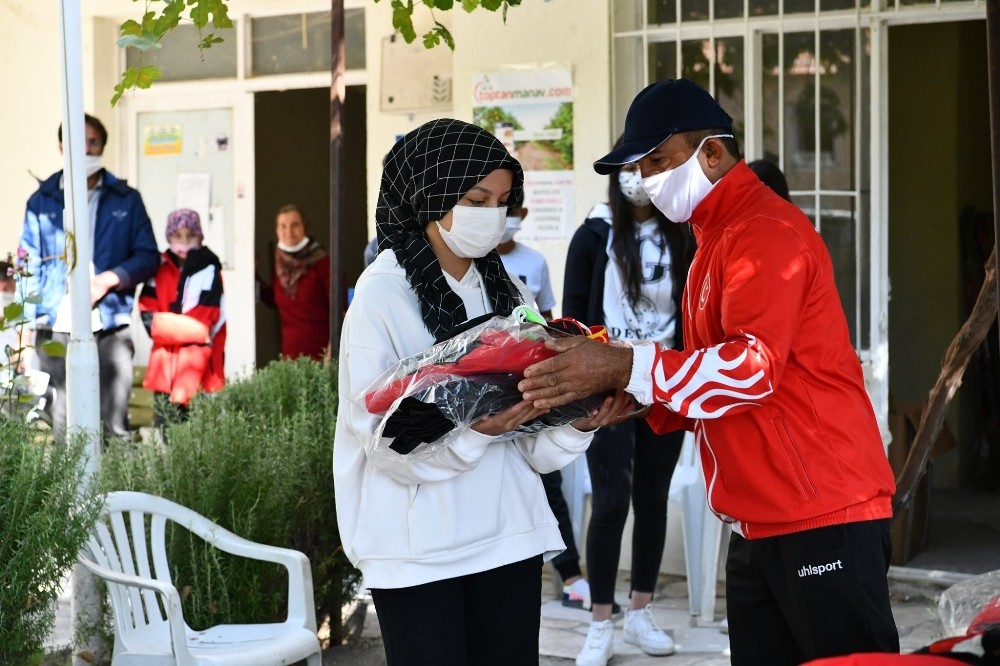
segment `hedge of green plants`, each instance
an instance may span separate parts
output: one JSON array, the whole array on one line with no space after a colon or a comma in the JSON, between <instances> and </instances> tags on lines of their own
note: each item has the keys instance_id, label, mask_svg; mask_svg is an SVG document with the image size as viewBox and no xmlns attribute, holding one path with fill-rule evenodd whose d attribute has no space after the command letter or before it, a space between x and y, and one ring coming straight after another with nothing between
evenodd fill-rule
<instances>
[{"instance_id":1,"label":"hedge of green plants","mask_svg":"<svg viewBox=\"0 0 1000 666\"><path fill-rule=\"evenodd\" d=\"M164 431L166 443L123 444L111 446L102 462L102 490L140 490L171 499L205 516L241 536L257 542L300 550L309 557L312 567L317 620L330 619L332 637L341 634L341 608L357 588L358 574L343 555L337 527L332 474L332 452L337 404L336 365L302 359L276 362L213 395L194 398L187 419L169 413ZM284 567L231 556L208 546L184 529L175 527L168 534L168 551L175 586L181 591L186 621L196 630L222 623L280 621L286 605L287 577Z\"/></svg>"},{"instance_id":2,"label":"hedge of green plants","mask_svg":"<svg viewBox=\"0 0 1000 666\"><path fill-rule=\"evenodd\" d=\"M76 561L79 552L97 519L102 499L83 483L86 446L82 437L63 444L54 444L34 427L16 418L0 417L0 664L29 664L40 655L44 641L53 625L61 581Z\"/></svg>"}]
</instances>

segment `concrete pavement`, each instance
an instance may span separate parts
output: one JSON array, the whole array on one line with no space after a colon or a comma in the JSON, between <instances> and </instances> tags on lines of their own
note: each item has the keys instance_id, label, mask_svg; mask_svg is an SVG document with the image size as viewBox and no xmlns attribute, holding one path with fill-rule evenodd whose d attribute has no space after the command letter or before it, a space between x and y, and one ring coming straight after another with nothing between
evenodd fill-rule
<instances>
[{"instance_id":1,"label":"concrete pavement","mask_svg":"<svg viewBox=\"0 0 1000 666\"><path fill-rule=\"evenodd\" d=\"M615 621L615 656L610 666L729 666L728 637L717 629L725 608L724 597L717 600L717 622L702 625L689 613L685 580L680 577L662 577L651 609L661 627L674 638L678 651L669 657L648 657L636 647L624 642L621 632L622 621ZM562 607L561 601L552 598L555 587L546 574L543 589L539 646L540 666L570 666L583 643L590 620L589 612ZM893 613L900 633L902 652L910 652L943 636L937 616L937 598L944 585L891 581ZM354 666L385 666L377 618L373 606L368 602L363 629L353 645L328 650L324 655L324 664L350 664ZM47 642L48 649L68 645L71 639L70 598L67 591L61 598L55 630ZM626 603L628 596L628 575L621 573L616 590L616 600Z\"/></svg>"}]
</instances>

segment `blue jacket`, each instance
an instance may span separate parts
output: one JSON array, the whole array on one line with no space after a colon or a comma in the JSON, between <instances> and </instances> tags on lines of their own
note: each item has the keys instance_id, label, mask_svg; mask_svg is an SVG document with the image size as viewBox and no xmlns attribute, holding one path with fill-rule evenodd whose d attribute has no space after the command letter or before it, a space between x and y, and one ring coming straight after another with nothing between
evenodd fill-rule
<instances>
[{"instance_id":1,"label":"blue jacket","mask_svg":"<svg viewBox=\"0 0 1000 666\"><path fill-rule=\"evenodd\" d=\"M99 199L94 237L93 262L96 274L110 269L121 281L118 288L107 293L97 304L103 329L110 330L130 323L136 286L154 275L159 265L160 258L151 223L139 193L105 169ZM39 188L28 200L20 244L28 253L30 277L26 286L28 295L36 293L42 298L38 304L25 303L25 317L42 327L51 327L66 289L67 266L63 258L66 236L63 221L64 191L60 185L62 174L60 170L41 183Z\"/></svg>"}]
</instances>

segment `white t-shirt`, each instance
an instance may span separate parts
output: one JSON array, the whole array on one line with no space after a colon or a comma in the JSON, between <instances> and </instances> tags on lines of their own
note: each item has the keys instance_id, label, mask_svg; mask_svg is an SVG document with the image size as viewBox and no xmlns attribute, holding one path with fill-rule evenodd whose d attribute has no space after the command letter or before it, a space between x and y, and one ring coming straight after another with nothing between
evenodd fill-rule
<instances>
[{"instance_id":1,"label":"white t-shirt","mask_svg":"<svg viewBox=\"0 0 1000 666\"><path fill-rule=\"evenodd\" d=\"M530 289L539 312L545 312L553 309L556 303L551 284L547 263L542 253L521 243L515 243L514 248L508 253L499 255L509 274L517 277Z\"/></svg>"},{"instance_id":2,"label":"white t-shirt","mask_svg":"<svg viewBox=\"0 0 1000 666\"><path fill-rule=\"evenodd\" d=\"M636 231L639 243L642 272L641 294L637 303L630 305L619 265L612 250L613 231L609 233L607 251L609 259L606 268L603 306L605 323L612 340L653 341L668 345L673 343L677 318L676 308L673 300L673 283L671 273L672 258L667 240L660 232L655 217L638 225Z\"/></svg>"}]
</instances>

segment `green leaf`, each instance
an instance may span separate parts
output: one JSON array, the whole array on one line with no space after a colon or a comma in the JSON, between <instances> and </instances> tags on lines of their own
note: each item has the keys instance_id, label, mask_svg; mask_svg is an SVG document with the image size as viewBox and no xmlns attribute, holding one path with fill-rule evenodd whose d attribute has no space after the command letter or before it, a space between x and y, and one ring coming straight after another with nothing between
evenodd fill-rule
<instances>
[{"instance_id":1,"label":"green leaf","mask_svg":"<svg viewBox=\"0 0 1000 666\"><path fill-rule=\"evenodd\" d=\"M425 48L430 49L437 45L440 41L440 37L435 30L431 30L424 34L423 39L423 43Z\"/></svg>"},{"instance_id":2,"label":"green leaf","mask_svg":"<svg viewBox=\"0 0 1000 666\"><path fill-rule=\"evenodd\" d=\"M485 9L491 11L495 11L500 8L504 4L502 0L481 0L481 6Z\"/></svg>"},{"instance_id":3,"label":"green leaf","mask_svg":"<svg viewBox=\"0 0 1000 666\"><path fill-rule=\"evenodd\" d=\"M141 32L152 32L154 28L155 24L156 16L156 12L150 12L144 13L141 23Z\"/></svg>"},{"instance_id":4,"label":"green leaf","mask_svg":"<svg viewBox=\"0 0 1000 666\"><path fill-rule=\"evenodd\" d=\"M161 78L162 74L161 70L154 66L144 66L139 70L135 85L141 89L148 89L156 79Z\"/></svg>"},{"instance_id":5,"label":"green leaf","mask_svg":"<svg viewBox=\"0 0 1000 666\"><path fill-rule=\"evenodd\" d=\"M53 340L47 340L41 344L40 349L49 355L55 357L65 357L66 353L65 345L59 341Z\"/></svg>"},{"instance_id":6,"label":"green leaf","mask_svg":"<svg viewBox=\"0 0 1000 666\"><path fill-rule=\"evenodd\" d=\"M3 317L5 322L9 323L18 319L22 316L24 308L22 303L17 302L13 302L3 307Z\"/></svg>"},{"instance_id":7,"label":"green leaf","mask_svg":"<svg viewBox=\"0 0 1000 666\"><path fill-rule=\"evenodd\" d=\"M156 33L161 36L178 25L180 21L181 15L185 7L185 0L169 0L161 15L157 20L155 26Z\"/></svg>"},{"instance_id":8,"label":"green leaf","mask_svg":"<svg viewBox=\"0 0 1000 666\"><path fill-rule=\"evenodd\" d=\"M140 35L142 32L142 27L137 21L130 19L121 24L120 33L122 36L129 35Z\"/></svg>"},{"instance_id":9,"label":"green leaf","mask_svg":"<svg viewBox=\"0 0 1000 666\"><path fill-rule=\"evenodd\" d=\"M392 0L393 14L392 24L400 33L406 43L411 43L416 39L416 34L412 20L413 7L412 0L407 0L406 4L401 0Z\"/></svg>"},{"instance_id":10,"label":"green leaf","mask_svg":"<svg viewBox=\"0 0 1000 666\"><path fill-rule=\"evenodd\" d=\"M120 37L117 41L117 45L122 48L127 48L132 47L144 52L154 48L158 49L162 47L155 39L145 35L127 35Z\"/></svg>"},{"instance_id":11,"label":"green leaf","mask_svg":"<svg viewBox=\"0 0 1000 666\"><path fill-rule=\"evenodd\" d=\"M438 33L446 45L454 52L455 47L455 42L453 37L449 30L442 24L436 21L434 30Z\"/></svg>"},{"instance_id":12,"label":"green leaf","mask_svg":"<svg viewBox=\"0 0 1000 666\"><path fill-rule=\"evenodd\" d=\"M467 12L471 12L475 10L479 5L481 0L462 0L462 8Z\"/></svg>"},{"instance_id":13,"label":"green leaf","mask_svg":"<svg viewBox=\"0 0 1000 666\"><path fill-rule=\"evenodd\" d=\"M203 38L201 42L199 43L198 48L203 50L209 48L214 44L221 43L224 41L223 38L216 36L215 33L211 33Z\"/></svg>"}]
</instances>

